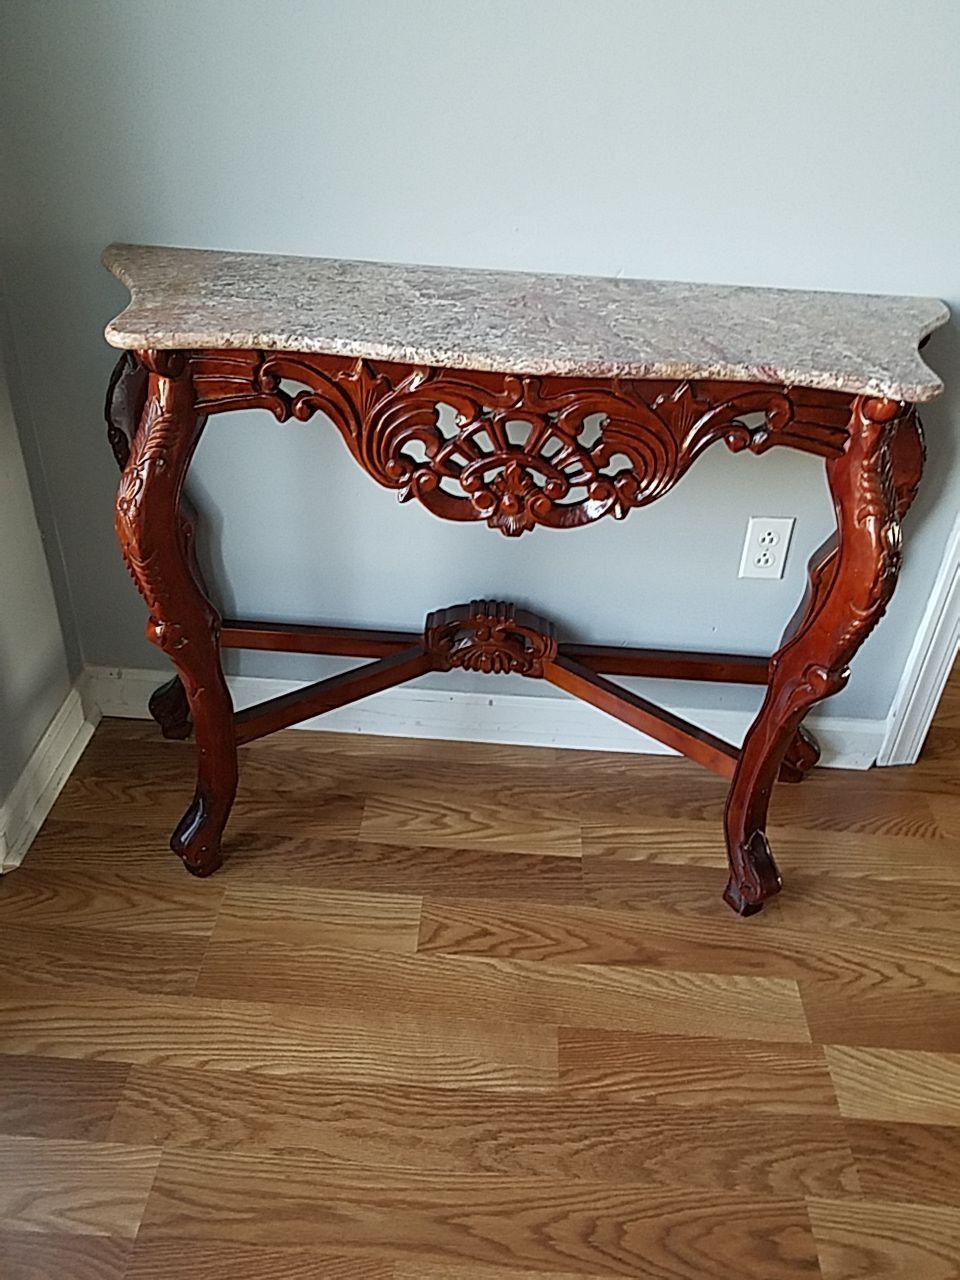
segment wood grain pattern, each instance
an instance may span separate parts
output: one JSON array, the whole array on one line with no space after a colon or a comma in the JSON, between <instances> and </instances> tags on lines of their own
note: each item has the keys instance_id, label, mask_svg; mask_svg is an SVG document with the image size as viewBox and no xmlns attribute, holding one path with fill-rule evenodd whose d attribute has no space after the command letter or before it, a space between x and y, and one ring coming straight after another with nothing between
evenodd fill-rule
<instances>
[{"instance_id":1,"label":"wood grain pattern","mask_svg":"<svg viewBox=\"0 0 960 1280\"><path fill-rule=\"evenodd\" d=\"M791 1280L817 1274L816 1256L802 1200L755 1198L749 1217L738 1216L736 1194L654 1190L589 1182L557 1183L548 1177L503 1179L496 1175L423 1174L415 1170L347 1167L288 1153L281 1157L168 1151L164 1154L141 1228L141 1240L210 1238L216 1215L227 1215L235 1240L260 1244L304 1244L468 1262L587 1270L599 1267L607 1274L701 1280L706 1261L717 1280ZM508 1236L498 1226L507 1215L512 1225Z\"/></svg>"},{"instance_id":2,"label":"wood grain pattern","mask_svg":"<svg viewBox=\"0 0 960 1280\"><path fill-rule=\"evenodd\" d=\"M190 748L136 722L104 722L22 868L0 880L0 1271L4 1280L494 1280L724 1279L955 1280L960 1199L960 1054L956 1045L960 919L960 682L949 687L924 760L915 769L848 776L822 772L778 796L773 830L791 888L747 923L717 912L721 783L679 760L288 732L245 748L244 784L227 832L229 861L213 880L191 881L167 854L164 823L192 779ZM404 792L418 792L440 822L438 844L387 824ZM109 811L149 795L157 796L125 824Z\"/></svg>"},{"instance_id":3,"label":"wood grain pattern","mask_svg":"<svg viewBox=\"0 0 960 1280\"><path fill-rule=\"evenodd\" d=\"M671 1109L614 1096L580 1094L574 1107L564 1096L502 1093L411 1085L321 1085L312 1080L290 1079L278 1091L275 1079L250 1074L237 1079L212 1072L172 1072L135 1068L129 1077L110 1129L110 1141L245 1154L261 1151L310 1151L330 1162L459 1174L482 1173L535 1178L547 1167L564 1179L755 1192L774 1195L841 1194L860 1190L842 1121L824 1116L812 1130L807 1116L739 1115L730 1109L704 1115L689 1109Z\"/></svg>"},{"instance_id":4,"label":"wood grain pattern","mask_svg":"<svg viewBox=\"0 0 960 1280\"><path fill-rule=\"evenodd\" d=\"M107 987L125 987L145 991L189 993L195 984L206 945L204 939L187 936L106 932L74 929L62 925L56 928L30 928L7 924L0 936L0 972L15 973L19 979L45 984L73 984L81 972L85 981Z\"/></svg>"},{"instance_id":5,"label":"wood grain pattern","mask_svg":"<svg viewBox=\"0 0 960 1280\"><path fill-rule=\"evenodd\" d=\"M460 1081L492 1088L546 1088L556 1080L556 1035L553 1028L508 1026L463 1020L402 1016L392 1012L311 1009L295 1005L138 995L127 998L82 985L62 991L25 985L0 999L0 1039L7 1053L57 1057L95 1058L109 1061L201 1069L254 1070L282 1076L301 1074L328 1079Z\"/></svg>"},{"instance_id":6,"label":"wood grain pattern","mask_svg":"<svg viewBox=\"0 0 960 1280\"><path fill-rule=\"evenodd\" d=\"M161 1154L158 1148L67 1140L0 1135L0 1227L21 1230L112 1236L131 1239L136 1235Z\"/></svg>"},{"instance_id":7,"label":"wood grain pattern","mask_svg":"<svg viewBox=\"0 0 960 1280\"><path fill-rule=\"evenodd\" d=\"M671 1106L708 1110L720 1107L746 1111L824 1115L837 1115L837 1102L822 1048L810 1045L745 1042L734 1039L685 1038L561 1027L559 1039L560 1084L578 1098L588 1090Z\"/></svg>"},{"instance_id":8,"label":"wood grain pattern","mask_svg":"<svg viewBox=\"0 0 960 1280\"><path fill-rule=\"evenodd\" d=\"M937 882L915 883L908 878L875 879L871 877L809 876L795 870L790 880L797 892L780 896L766 906L764 911L781 923L811 931L821 937L836 931L895 931L922 938L927 931L950 933L960 912L960 886ZM709 868L688 865L678 866L638 862L616 858L590 857L583 860L584 891L592 904L634 910L653 904L702 919L709 916L709 890L714 878Z\"/></svg>"},{"instance_id":9,"label":"wood grain pattern","mask_svg":"<svg viewBox=\"0 0 960 1280\"><path fill-rule=\"evenodd\" d=\"M455 1018L466 1009L481 1020L530 1025L577 1025L658 1031L664 1034L734 1034L743 1039L809 1040L809 1034L795 981L789 979L667 971L655 968L534 964L521 960L476 958L469 964L445 957L386 955L280 943L219 941L215 932L196 983L198 994L232 1000L247 994L299 1004L409 1012L422 1008L432 1015Z\"/></svg>"},{"instance_id":10,"label":"wood grain pattern","mask_svg":"<svg viewBox=\"0 0 960 1280\"><path fill-rule=\"evenodd\" d=\"M99 1235L95 1236L51 1231L13 1231L0 1228L0 1274L7 1280L83 1280L128 1280L128 1264L132 1248L131 1240Z\"/></svg>"},{"instance_id":11,"label":"wood grain pattern","mask_svg":"<svg viewBox=\"0 0 960 1280\"><path fill-rule=\"evenodd\" d=\"M960 1126L960 1055L878 1048L851 1048L843 1046L827 1046L826 1056L842 1115L855 1118Z\"/></svg>"},{"instance_id":12,"label":"wood grain pattern","mask_svg":"<svg viewBox=\"0 0 960 1280\"><path fill-rule=\"evenodd\" d=\"M822 831L783 823L776 808L768 828L780 854L780 860L795 874L861 879L924 882L955 887L960 884L960 839L950 836L938 840L835 829L826 840ZM621 858L636 861L722 868L726 861L722 839L703 821L661 818L655 822L635 823L628 830L615 820L585 820L582 825L583 852L585 857ZM808 786L816 783L823 795L819 777L808 779ZM845 771L841 775L845 784L850 776Z\"/></svg>"},{"instance_id":13,"label":"wood grain pattern","mask_svg":"<svg viewBox=\"0 0 960 1280\"><path fill-rule=\"evenodd\" d=\"M105 785L103 779L72 777L58 799L57 817L92 822L123 829L128 826L131 814L135 814L135 825L148 825L155 831L169 824L171 815L182 805L182 786L176 783L153 786L148 777L141 775L141 781L115 780ZM267 827L280 833L302 829L305 818L310 818L326 837L354 838L358 834L362 813L362 798L334 790L326 791L322 789L304 792L295 807L280 794L242 793L231 815L231 830L242 830L249 826L262 830Z\"/></svg>"},{"instance_id":14,"label":"wood grain pattern","mask_svg":"<svg viewBox=\"0 0 960 1280\"><path fill-rule=\"evenodd\" d=\"M129 1068L122 1064L24 1056L0 1056L0 1134L105 1141L122 1094Z\"/></svg>"},{"instance_id":15,"label":"wood grain pattern","mask_svg":"<svg viewBox=\"0 0 960 1280\"><path fill-rule=\"evenodd\" d=\"M579 858L581 851L580 827L577 821L546 805L513 807L505 797L485 805L473 789L469 793L421 784L414 793L394 794L373 792L367 798L360 827L360 840L421 846L456 847L460 845L499 849L521 849L526 852Z\"/></svg>"},{"instance_id":16,"label":"wood grain pattern","mask_svg":"<svg viewBox=\"0 0 960 1280\"><path fill-rule=\"evenodd\" d=\"M492 904L483 900L437 900L427 897L423 905L419 947L421 952L599 964L652 965L670 969L791 978L837 985L850 997L862 991L913 992L921 988L953 994L960 986L960 961L951 932L925 933L922 941L907 933L892 937L889 932L862 930L853 935L829 933L815 937L778 919L760 921L747 938L722 918L688 918L654 908L620 912L595 908Z\"/></svg>"},{"instance_id":17,"label":"wood grain pattern","mask_svg":"<svg viewBox=\"0 0 960 1280\"><path fill-rule=\"evenodd\" d=\"M262 1246L225 1238L210 1240L161 1239L143 1239L136 1244L124 1280L225 1280L378 1280L396 1280L395 1268L390 1260L362 1255L347 1256L321 1247L281 1244Z\"/></svg>"},{"instance_id":18,"label":"wood grain pattern","mask_svg":"<svg viewBox=\"0 0 960 1280\"><path fill-rule=\"evenodd\" d=\"M283 883L299 887L399 893L416 892L455 896L468 893L499 900L509 899L580 904L585 900L580 860L561 856L547 856L464 846L448 848L419 848L387 844L316 839L305 836L296 840L273 842L276 853L276 869L256 864L253 859L236 858L236 844L232 847L230 872L234 883L242 878L257 886L279 879Z\"/></svg>"},{"instance_id":19,"label":"wood grain pattern","mask_svg":"<svg viewBox=\"0 0 960 1280\"><path fill-rule=\"evenodd\" d=\"M914 1122L879 1122L850 1119L845 1126L863 1191L867 1198L900 1202L954 1205L960 1211L960 1137L955 1126L923 1124Z\"/></svg>"},{"instance_id":20,"label":"wood grain pattern","mask_svg":"<svg viewBox=\"0 0 960 1280\"><path fill-rule=\"evenodd\" d=\"M179 877L170 877L165 868L93 869L64 868L58 871L41 867L41 849L34 848L29 864L0 880L0 928L11 926L79 930L108 934L137 933L208 937L215 921L226 886L214 880L199 890Z\"/></svg>"},{"instance_id":21,"label":"wood grain pattern","mask_svg":"<svg viewBox=\"0 0 960 1280\"><path fill-rule=\"evenodd\" d=\"M807 1203L817 1242L823 1280L863 1280L867 1277L882 1277L889 1280L955 1280L960 1256L960 1215L953 1209L940 1206L898 1203L887 1200L867 1201L812 1199Z\"/></svg>"},{"instance_id":22,"label":"wood grain pattern","mask_svg":"<svg viewBox=\"0 0 960 1280\"><path fill-rule=\"evenodd\" d=\"M844 982L829 980L821 982L806 981L802 985L804 1005L813 1034L817 1040L842 1045L926 1050L960 1054L960 987L944 990L942 984L928 986L915 983L907 989L891 984L890 990L878 985L857 992L854 999L844 992Z\"/></svg>"},{"instance_id":23,"label":"wood grain pattern","mask_svg":"<svg viewBox=\"0 0 960 1280\"><path fill-rule=\"evenodd\" d=\"M571 1272L551 1270L545 1273L542 1269L533 1270L474 1264L464 1266L454 1262L438 1262L419 1259L414 1262L398 1261L394 1267L391 1280L542 1280L546 1274L553 1280L601 1280L596 1273L588 1275L581 1271Z\"/></svg>"},{"instance_id":24,"label":"wood grain pattern","mask_svg":"<svg viewBox=\"0 0 960 1280\"><path fill-rule=\"evenodd\" d=\"M324 947L346 947L362 951L389 952L411 954L416 951L419 934L422 896L412 894L391 894L330 889L314 890L297 886L234 884L229 886L218 917L215 933L216 942L237 944L281 942L289 946L301 944Z\"/></svg>"}]
</instances>

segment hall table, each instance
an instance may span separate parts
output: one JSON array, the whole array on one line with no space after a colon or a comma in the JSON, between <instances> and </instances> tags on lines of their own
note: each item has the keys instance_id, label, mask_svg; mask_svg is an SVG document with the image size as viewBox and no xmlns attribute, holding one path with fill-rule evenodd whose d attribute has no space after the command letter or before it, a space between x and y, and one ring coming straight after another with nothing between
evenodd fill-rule
<instances>
[{"instance_id":1,"label":"hall table","mask_svg":"<svg viewBox=\"0 0 960 1280\"><path fill-rule=\"evenodd\" d=\"M932 299L501 272L114 244L102 261L131 290L131 305L105 329L108 342L124 350L106 397L109 438L121 469L115 518L124 558L149 610L148 637L170 657L178 675L154 694L149 708L168 737L196 736L197 790L170 843L192 873L206 876L221 864L221 839L238 783L238 745L431 671L510 672L548 681L732 780L724 816L730 876L723 898L741 915L754 914L782 884L764 831L774 781L799 782L818 760L819 748L800 722L815 703L845 686L851 659L884 612L901 567L900 523L920 483L924 449L916 408L943 388L917 352L920 343L948 318L946 306ZM568 531L649 504L670 490L705 449L719 441L735 452L790 447L824 458L837 530L811 559L807 592L773 657L612 647L560 640L551 622L505 602L480 600L432 612L420 633L221 619L203 584L194 553L195 522L182 493L190 461L209 415L249 408L268 409L279 421L325 415L361 467L379 484L449 520L481 521L511 537L543 527ZM609 676L663 677L766 685L762 705L740 749L616 684ZM369 660L358 668L236 712L220 666L223 647L349 656Z\"/></svg>"}]
</instances>

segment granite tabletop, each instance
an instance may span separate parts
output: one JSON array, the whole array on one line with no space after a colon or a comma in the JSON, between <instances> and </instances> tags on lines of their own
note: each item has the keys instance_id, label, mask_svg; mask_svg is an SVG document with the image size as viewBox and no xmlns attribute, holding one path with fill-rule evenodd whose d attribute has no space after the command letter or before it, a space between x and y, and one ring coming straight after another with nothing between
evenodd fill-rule
<instances>
[{"instance_id":1,"label":"granite tabletop","mask_svg":"<svg viewBox=\"0 0 960 1280\"><path fill-rule=\"evenodd\" d=\"M132 302L106 329L107 342L124 349L248 348L334 354L451 368L588 377L711 378L830 389L921 402L939 395L943 384L917 353L920 340L949 319L947 306L933 298L793 290L570 275L541 274L116 244L104 251L103 262L130 290Z\"/></svg>"}]
</instances>

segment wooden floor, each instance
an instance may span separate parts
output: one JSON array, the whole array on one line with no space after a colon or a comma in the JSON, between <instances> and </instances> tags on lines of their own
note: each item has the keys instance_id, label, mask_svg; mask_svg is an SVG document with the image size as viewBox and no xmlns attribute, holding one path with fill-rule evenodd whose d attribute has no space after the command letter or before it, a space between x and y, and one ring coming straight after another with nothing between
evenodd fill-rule
<instances>
[{"instance_id":1,"label":"wooden floor","mask_svg":"<svg viewBox=\"0 0 960 1280\"><path fill-rule=\"evenodd\" d=\"M723 782L681 760L288 733L246 748L226 868L207 882L190 879L164 845L191 789L192 746L162 741L151 724L104 721L22 868L0 881L0 1276L5 1280L528 1280L621 1276L652 1280L956 1280L960 1266L960 687L953 684L919 767L846 774L821 770L803 785L778 789L772 837L788 888L760 917L740 921L721 904Z\"/></svg>"}]
</instances>

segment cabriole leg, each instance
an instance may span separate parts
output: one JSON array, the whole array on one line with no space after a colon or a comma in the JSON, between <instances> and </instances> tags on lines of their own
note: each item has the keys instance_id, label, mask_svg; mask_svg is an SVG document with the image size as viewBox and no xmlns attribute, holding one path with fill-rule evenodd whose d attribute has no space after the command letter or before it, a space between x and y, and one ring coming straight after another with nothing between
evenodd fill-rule
<instances>
[{"instance_id":1,"label":"cabriole leg","mask_svg":"<svg viewBox=\"0 0 960 1280\"><path fill-rule=\"evenodd\" d=\"M171 846L192 873L205 876L221 865L220 839L235 796L238 770L232 701L222 673L219 650L220 617L202 589L193 566L191 521L181 511L181 494L186 473L205 421L195 413L193 386L183 358L179 353L141 352L140 359L149 371L146 401L117 492L116 525L125 560L149 608L147 637L165 652L177 670L193 722L197 747L197 783L194 799L172 835Z\"/></svg>"},{"instance_id":2,"label":"cabriole leg","mask_svg":"<svg viewBox=\"0 0 960 1280\"><path fill-rule=\"evenodd\" d=\"M884 612L895 586L901 559L900 520L915 492L922 463L922 443L914 410L894 401L859 396L853 401L849 437L843 453L827 462L828 479L837 515L837 533L813 559L807 597L788 628L784 641L772 660L765 700L744 742L727 801L725 822L730 878L723 898L741 916L759 912L764 901L778 892L781 882L765 833L770 796L782 762L811 706L845 686L850 661Z\"/></svg>"},{"instance_id":3,"label":"cabriole leg","mask_svg":"<svg viewBox=\"0 0 960 1280\"><path fill-rule=\"evenodd\" d=\"M109 382L104 411L109 442L120 471L124 470L129 460L132 442L142 416L147 394L148 370L131 351L124 351L119 359ZM181 740L189 737L192 727L186 694L178 675L154 690L148 702L148 711L159 726L164 737ZM190 512L186 518L193 519Z\"/></svg>"}]
</instances>

